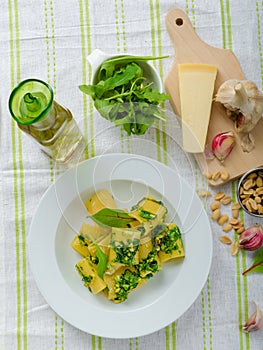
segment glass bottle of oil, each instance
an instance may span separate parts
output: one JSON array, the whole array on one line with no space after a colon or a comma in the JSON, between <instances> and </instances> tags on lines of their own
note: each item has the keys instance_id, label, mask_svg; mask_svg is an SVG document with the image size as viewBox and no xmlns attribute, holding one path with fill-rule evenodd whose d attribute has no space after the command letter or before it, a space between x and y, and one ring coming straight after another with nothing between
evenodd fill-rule
<instances>
[{"instance_id":1,"label":"glass bottle of oil","mask_svg":"<svg viewBox=\"0 0 263 350\"><path fill-rule=\"evenodd\" d=\"M18 127L37 141L43 151L59 163L64 163L68 161L76 150L81 147L84 148L84 139L70 111L66 108L54 101L53 92L52 88L46 83L37 79L29 79L21 82L11 93L9 101L9 109L12 116L17 123Z\"/></svg>"}]
</instances>

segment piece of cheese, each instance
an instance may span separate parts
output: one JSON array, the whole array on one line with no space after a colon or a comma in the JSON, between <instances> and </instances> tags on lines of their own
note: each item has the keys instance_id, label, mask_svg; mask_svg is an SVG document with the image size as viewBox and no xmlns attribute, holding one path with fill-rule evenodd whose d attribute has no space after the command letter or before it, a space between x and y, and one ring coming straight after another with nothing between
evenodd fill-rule
<instances>
[{"instance_id":1,"label":"piece of cheese","mask_svg":"<svg viewBox=\"0 0 263 350\"><path fill-rule=\"evenodd\" d=\"M182 126L183 148L186 152L193 153L199 153L204 151L210 116L214 87L217 71L217 67L213 65L201 64L187 64L178 64L179 87L181 108Z\"/></svg>"}]
</instances>

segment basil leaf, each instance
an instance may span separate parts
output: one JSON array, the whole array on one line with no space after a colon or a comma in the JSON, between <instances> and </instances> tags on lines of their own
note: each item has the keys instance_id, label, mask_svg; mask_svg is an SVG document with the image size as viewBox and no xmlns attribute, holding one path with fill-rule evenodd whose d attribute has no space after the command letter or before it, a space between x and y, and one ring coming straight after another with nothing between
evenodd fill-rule
<instances>
[{"instance_id":1,"label":"basil leaf","mask_svg":"<svg viewBox=\"0 0 263 350\"><path fill-rule=\"evenodd\" d=\"M108 227L129 228L131 223L137 221L136 219L129 216L129 214L124 211L120 209L113 209L105 208L100 210L100 211L93 215L89 216L91 219L100 225Z\"/></svg>"},{"instance_id":2,"label":"basil leaf","mask_svg":"<svg viewBox=\"0 0 263 350\"><path fill-rule=\"evenodd\" d=\"M107 256L100 248L96 243L94 243L96 247L96 255L98 259L99 263L98 261L97 269L99 277L102 279L104 278L104 273L107 267L108 258Z\"/></svg>"},{"instance_id":3,"label":"basil leaf","mask_svg":"<svg viewBox=\"0 0 263 350\"><path fill-rule=\"evenodd\" d=\"M257 252L253 263L247 270L242 273L244 275L253 272L263 273L263 247L261 247Z\"/></svg>"}]
</instances>

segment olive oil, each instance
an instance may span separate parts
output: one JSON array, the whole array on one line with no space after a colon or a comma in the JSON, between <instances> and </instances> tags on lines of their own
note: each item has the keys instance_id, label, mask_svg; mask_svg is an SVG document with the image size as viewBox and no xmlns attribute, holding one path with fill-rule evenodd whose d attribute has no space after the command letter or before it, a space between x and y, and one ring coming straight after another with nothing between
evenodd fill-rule
<instances>
[{"instance_id":1,"label":"olive oil","mask_svg":"<svg viewBox=\"0 0 263 350\"><path fill-rule=\"evenodd\" d=\"M9 102L9 108L12 116L16 121L19 128L24 132L32 137L40 146L43 151L57 162L64 163L68 161L77 149L84 150L84 139L70 111L53 100L53 89L46 83L36 79L29 79L22 82L15 88L11 94Z\"/></svg>"},{"instance_id":2,"label":"olive oil","mask_svg":"<svg viewBox=\"0 0 263 350\"><path fill-rule=\"evenodd\" d=\"M47 117L44 119L32 124L26 125L18 123L18 127L26 133L34 138L40 145L42 150L58 162L63 163L67 161L78 147L83 144L83 137L70 111L53 100L53 105Z\"/></svg>"}]
</instances>

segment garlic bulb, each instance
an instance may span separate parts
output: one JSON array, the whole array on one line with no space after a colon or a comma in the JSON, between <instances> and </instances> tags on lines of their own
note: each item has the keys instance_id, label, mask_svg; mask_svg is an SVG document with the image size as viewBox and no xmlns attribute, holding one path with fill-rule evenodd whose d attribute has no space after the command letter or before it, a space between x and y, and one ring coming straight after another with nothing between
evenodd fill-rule
<instances>
[{"instance_id":1,"label":"garlic bulb","mask_svg":"<svg viewBox=\"0 0 263 350\"><path fill-rule=\"evenodd\" d=\"M241 140L242 151L249 152L254 148L254 139L250 133L254 128L263 116L263 93L259 90L254 82L245 80L230 79L224 82L220 87L214 100L223 104L227 110L228 116L234 119L237 132L240 134Z\"/></svg>"}]
</instances>

